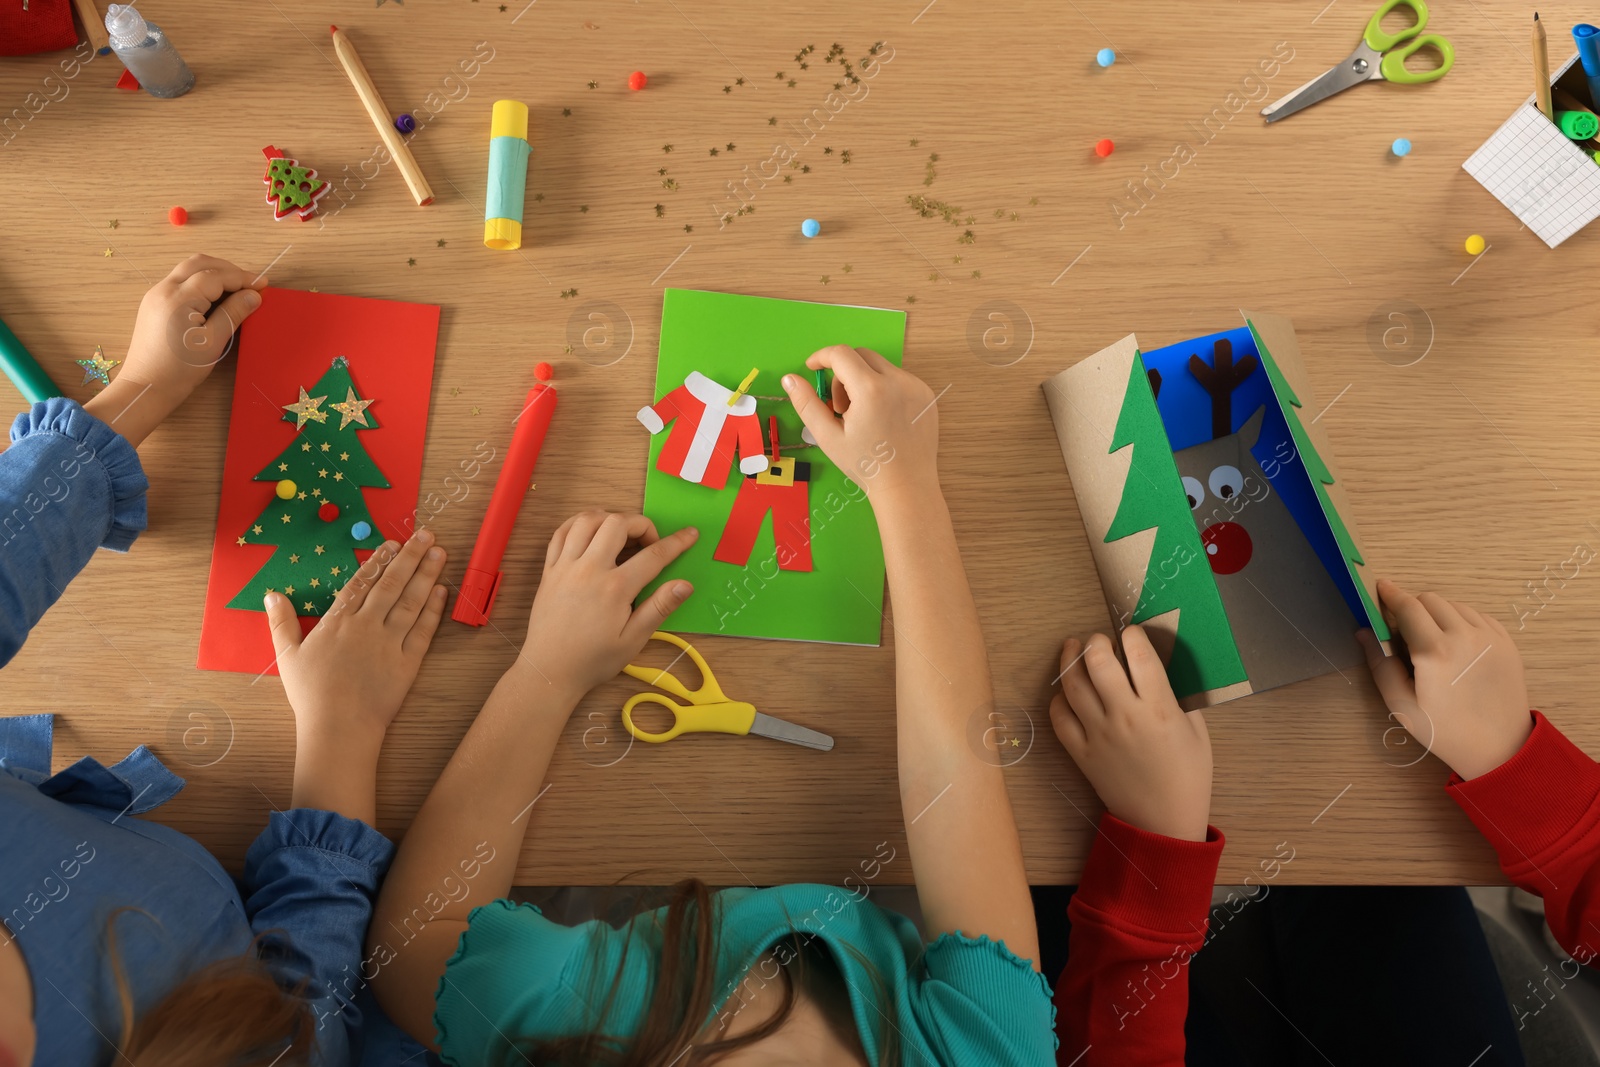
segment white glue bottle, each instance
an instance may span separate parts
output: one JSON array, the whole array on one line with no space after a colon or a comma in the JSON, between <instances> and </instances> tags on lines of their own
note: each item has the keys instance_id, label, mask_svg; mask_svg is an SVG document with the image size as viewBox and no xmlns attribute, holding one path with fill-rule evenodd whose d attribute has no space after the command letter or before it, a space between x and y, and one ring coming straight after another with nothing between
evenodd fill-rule
<instances>
[{"instance_id":1,"label":"white glue bottle","mask_svg":"<svg viewBox=\"0 0 1600 1067\"><path fill-rule=\"evenodd\" d=\"M165 34L155 24L147 22L132 6L114 3L108 6L105 22L112 49L145 90L157 98L171 98L181 96L193 88L194 76Z\"/></svg>"}]
</instances>

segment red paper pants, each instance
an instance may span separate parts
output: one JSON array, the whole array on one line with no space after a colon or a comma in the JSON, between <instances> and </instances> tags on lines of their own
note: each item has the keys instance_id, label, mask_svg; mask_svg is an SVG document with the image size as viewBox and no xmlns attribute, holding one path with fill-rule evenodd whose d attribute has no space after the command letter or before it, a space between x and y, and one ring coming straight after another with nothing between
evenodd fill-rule
<instances>
[{"instance_id":1,"label":"red paper pants","mask_svg":"<svg viewBox=\"0 0 1600 1067\"><path fill-rule=\"evenodd\" d=\"M808 481L797 480L789 485L762 484L752 477L743 478L731 512L714 554L716 560L741 566L747 563L760 528L769 509L773 514L777 561L781 570L810 572L812 568L809 519Z\"/></svg>"}]
</instances>

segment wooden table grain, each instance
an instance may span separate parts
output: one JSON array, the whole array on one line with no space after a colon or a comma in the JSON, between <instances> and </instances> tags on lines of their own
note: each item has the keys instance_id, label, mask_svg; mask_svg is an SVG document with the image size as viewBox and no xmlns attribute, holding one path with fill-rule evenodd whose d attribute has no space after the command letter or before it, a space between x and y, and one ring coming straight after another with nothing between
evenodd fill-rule
<instances>
[{"instance_id":1,"label":"wooden table grain","mask_svg":"<svg viewBox=\"0 0 1600 1067\"><path fill-rule=\"evenodd\" d=\"M556 365L563 399L511 546L492 628L445 625L385 745L380 772L380 828L400 835L521 639L548 535L577 508L639 508L647 443L632 414L650 396L662 290L672 285L907 309L906 364L940 391L941 471L986 632L1027 865L1036 883L1076 880L1100 806L1049 730L1045 710L1061 638L1109 623L1039 383L1131 330L1147 348L1239 324L1241 306L1292 316L1365 543L1374 570L1472 602L1509 624L1526 659L1532 700L1582 746L1598 753L1600 576L1567 563L1577 546L1600 546L1595 312L1581 290L1600 253L1594 228L1551 252L1462 171L1459 163L1529 94L1525 12L1474 5L1435 7L1433 28L1456 43L1456 70L1432 87L1363 86L1268 128L1254 112L1348 54L1369 11L1307 0L1254 9L1188 2L753 4L571 2L190 5L153 0L140 9L165 28L198 75L194 92L173 102L115 90L114 57L63 70L69 53L0 61L0 313L73 398L89 397L72 362L100 346L120 358L143 290L193 250L224 256L290 286L443 305L422 491L448 501L432 520L459 578L494 477L445 482L482 441L502 449L537 359ZM664 883L692 873L718 885L840 879L904 837L895 776L892 608L881 649L697 638L729 692L837 737L832 754L717 739L630 750L616 715L631 682L603 685L574 714L532 817L519 884ZM109 761L146 742L189 782L155 817L197 837L235 868L268 812L289 802L292 722L277 678L198 672L194 665L234 372L225 364L141 451L151 481L149 530L127 556L99 553L0 677L3 713L57 712L56 765L90 753ZM1401 738L1363 671L1345 671L1209 710L1216 769L1212 820L1229 835L1219 880L1236 882L1292 850L1281 882L1482 883L1500 879L1491 852L1443 792L1446 769ZM490 103L505 96L529 103L533 149L522 250L492 253L481 244ZM350 32L390 107L418 118L412 146L439 199L415 208L331 52L329 19ZM317 221L273 223L260 179L272 143L338 183ZM913 875L902 846L878 879L906 883ZM919 215L912 197L934 199L952 218ZM1490 245L1475 261L1461 247L1474 231ZM1584 14L1571 4L1545 16L1563 26ZM652 79L643 93L625 87L635 68ZM1094 65L1099 47L1118 49L1112 69ZM1388 153L1400 135L1416 146L1405 160ZM975 708L975 759L989 721Z\"/></svg>"}]
</instances>

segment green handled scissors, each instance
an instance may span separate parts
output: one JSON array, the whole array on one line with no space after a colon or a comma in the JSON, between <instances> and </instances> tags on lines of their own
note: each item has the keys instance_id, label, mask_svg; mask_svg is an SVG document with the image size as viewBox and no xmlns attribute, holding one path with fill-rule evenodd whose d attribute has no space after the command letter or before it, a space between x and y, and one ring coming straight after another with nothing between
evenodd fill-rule
<instances>
[{"instance_id":1,"label":"green handled scissors","mask_svg":"<svg viewBox=\"0 0 1600 1067\"><path fill-rule=\"evenodd\" d=\"M1423 0L1385 0L1366 25L1362 41L1345 61L1263 109L1261 113L1268 122L1276 121L1362 82L1382 80L1408 85L1423 84L1441 79L1453 66L1454 54L1452 45L1442 36L1421 33L1428 21L1428 10ZM1400 7L1410 8L1416 17L1415 23L1394 33L1385 32L1379 24L1386 15ZM1408 69L1405 64L1410 57L1427 47L1436 50L1441 60L1436 68L1419 72Z\"/></svg>"},{"instance_id":2,"label":"green handled scissors","mask_svg":"<svg viewBox=\"0 0 1600 1067\"><path fill-rule=\"evenodd\" d=\"M699 651L679 636L658 630L649 638L674 645L690 658L700 672L702 683L693 691L667 670L628 664L621 669L628 675L688 701L690 706L684 706L658 693L644 692L631 697L623 706L622 719L625 727L636 739L652 743L664 743L685 733L712 732L740 735L756 734L823 751L830 751L834 745L832 737L756 711L752 704L728 700ZM633 722L633 710L642 702L657 703L672 711L675 721L671 729L658 733L647 732Z\"/></svg>"}]
</instances>

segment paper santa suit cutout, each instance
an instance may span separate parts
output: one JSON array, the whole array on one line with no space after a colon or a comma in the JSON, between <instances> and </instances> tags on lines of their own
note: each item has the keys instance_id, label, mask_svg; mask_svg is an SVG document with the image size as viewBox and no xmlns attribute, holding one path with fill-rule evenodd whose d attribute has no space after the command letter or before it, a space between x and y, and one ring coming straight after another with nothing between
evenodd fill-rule
<instances>
[{"instance_id":1,"label":"paper santa suit cutout","mask_svg":"<svg viewBox=\"0 0 1600 1067\"><path fill-rule=\"evenodd\" d=\"M735 393L698 372L691 372L682 384L653 405L640 408L636 417L653 434L660 433L669 422L674 425L657 461L657 469L716 490L724 487L736 450L741 457L738 467L747 476L768 470L768 464L756 410L756 399L746 393L729 405Z\"/></svg>"}]
</instances>

